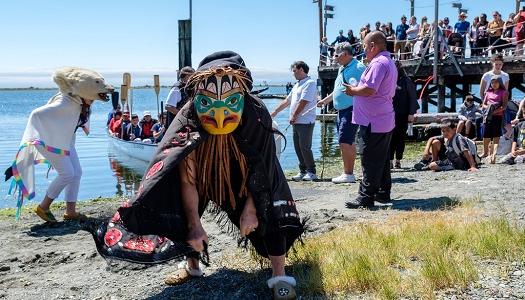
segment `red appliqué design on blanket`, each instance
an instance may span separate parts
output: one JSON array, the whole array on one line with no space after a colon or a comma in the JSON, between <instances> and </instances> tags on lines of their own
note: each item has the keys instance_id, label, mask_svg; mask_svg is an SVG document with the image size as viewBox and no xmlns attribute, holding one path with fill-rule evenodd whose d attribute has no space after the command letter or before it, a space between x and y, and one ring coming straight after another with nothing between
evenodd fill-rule
<instances>
[{"instance_id":1,"label":"red appliqu\u00e9 design on blanket","mask_svg":"<svg viewBox=\"0 0 525 300\"><path fill-rule=\"evenodd\" d=\"M104 244L105 242L106 246L111 247L120 241L122 237L122 232L119 230L115 228L110 228L106 233L104 237Z\"/></svg>"},{"instance_id":2,"label":"red appliqu\u00e9 design on blanket","mask_svg":"<svg viewBox=\"0 0 525 300\"><path fill-rule=\"evenodd\" d=\"M158 161L160 162L155 163L149 170L145 178L148 179L149 179L163 168L163 161Z\"/></svg>"},{"instance_id":3,"label":"red appliqu\u00e9 design on blanket","mask_svg":"<svg viewBox=\"0 0 525 300\"><path fill-rule=\"evenodd\" d=\"M152 253L155 247L155 246L154 242L148 239L145 239L141 237L137 237L136 239L131 239L124 243L124 248L132 250L135 250L147 253Z\"/></svg>"}]
</instances>

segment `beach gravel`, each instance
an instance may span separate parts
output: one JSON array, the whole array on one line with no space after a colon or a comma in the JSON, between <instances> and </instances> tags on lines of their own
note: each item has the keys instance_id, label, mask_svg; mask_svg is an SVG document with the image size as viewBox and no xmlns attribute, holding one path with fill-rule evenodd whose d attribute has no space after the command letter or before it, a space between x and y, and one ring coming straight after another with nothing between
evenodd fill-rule
<instances>
[{"instance_id":1,"label":"beach gravel","mask_svg":"<svg viewBox=\"0 0 525 300\"><path fill-rule=\"evenodd\" d=\"M238 248L237 240L219 228L211 216L204 216L204 225L210 237L210 252L211 266L205 269L205 277L177 287L167 287L163 282L165 276L176 269L176 262L147 268L114 267L97 254L91 235L75 223L61 223L51 226L45 225L33 214L25 213L19 222L3 216L0 221L0 299L234 299L265 299L271 296L264 282L271 273L267 268L253 268L249 260L249 253ZM329 177L317 182L289 182L302 217L309 217L307 236L312 236L360 221L379 221L403 211L418 209L424 211L446 209L458 201L474 198L473 204L487 216L495 214L509 216L523 225L525 218L525 209L523 203L525 166L484 165L478 172L454 171L439 173L407 169L395 170L392 175L394 185L392 191L393 205L373 210L350 210L345 208L345 202L356 196L358 184L332 184ZM479 279L463 290L449 289L436 292L436 297L442 299L525 299L525 266L518 262L508 263L493 261L482 261L480 266ZM110 217L118 206L118 202L96 202L81 209L92 217ZM235 255L236 267L232 268L230 259ZM361 299L363 295L355 295L356 299Z\"/></svg>"}]
</instances>

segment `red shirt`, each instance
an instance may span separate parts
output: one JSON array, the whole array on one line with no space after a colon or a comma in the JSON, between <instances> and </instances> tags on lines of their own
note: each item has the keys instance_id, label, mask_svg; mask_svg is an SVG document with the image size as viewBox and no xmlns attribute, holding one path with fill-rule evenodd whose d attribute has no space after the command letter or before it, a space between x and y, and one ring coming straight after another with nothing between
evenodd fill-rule
<instances>
[{"instance_id":1,"label":"red shirt","mask_svg":"<svg viewBox=\"0 0 525 300\"><path fill-rule=\"evenodd\" d=\"M109 129L112 133L116 133L120 134L121 128L122 119L117 120L114 118L110 121L109 125Z\"/></svg>"},{"instance_id":2,"label":"red shirt","mask_svg":"<svg viewBox=\"0 0 525 300\"><path fill-rule=\"evenodd\" d=\"M520 31L521 31L523 26L524 26L523 22L525 22L525 12L523 11L519 13L518 22L515 28L515 32L517 37L518 37L518 41L524 39L525 39L525 35L520 35Z\"/></svg>"}]
</instances>

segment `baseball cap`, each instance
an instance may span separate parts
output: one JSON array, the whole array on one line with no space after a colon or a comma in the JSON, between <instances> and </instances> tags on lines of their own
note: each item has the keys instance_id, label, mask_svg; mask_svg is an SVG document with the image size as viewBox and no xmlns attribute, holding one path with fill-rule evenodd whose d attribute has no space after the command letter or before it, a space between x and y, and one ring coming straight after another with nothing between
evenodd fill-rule
<instances>
[{"instance_id":1,"label":"baseball cap","mask_svg":"<svg viewBox=\"0 0 525 300\"><path fill-rule=\"evenodd\" d=\"M151 116L151 112L149 111L144 111L143 115L146 116Z\"/></svg>"}]
</instances>

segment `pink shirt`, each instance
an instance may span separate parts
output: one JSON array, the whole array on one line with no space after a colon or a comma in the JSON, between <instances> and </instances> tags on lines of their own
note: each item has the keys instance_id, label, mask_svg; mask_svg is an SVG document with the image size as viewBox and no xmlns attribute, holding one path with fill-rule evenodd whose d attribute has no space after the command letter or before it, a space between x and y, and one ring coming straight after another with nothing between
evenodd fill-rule
<instances>
[{"instance_id":1,"label":"pink shirt","mask_svg":"<svg viewBox=\"0 0 525 300\"><path fill-rule=\"evenodd\" d=\"M396 89L398 73L394 63L390 56L390 52L384 51L373 58L361 77L358 87L365 86L374 90L375 94L371 96L354 96L354 105L352 123L365 126L371 125L371 132L378 133L384 133L392 131L395 125L394 119L393 98Z\"/></svg>"},{"instance_id":2,"label":"pink shirt","mask_svg":"<svg viewBox=\"0 0 525 300\"><path fill-rule=\"evenodd\" d=\"M485 93L485 97L488 105L502 105L504 97L506 93L506 90L500 89L494 91L491 89ZM494 113L492 114L498 116L503 116L503 111L499 111Z\"/></svg>"}]
</instances>

